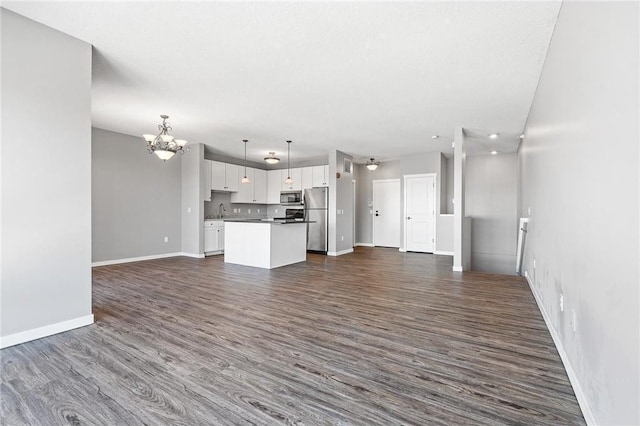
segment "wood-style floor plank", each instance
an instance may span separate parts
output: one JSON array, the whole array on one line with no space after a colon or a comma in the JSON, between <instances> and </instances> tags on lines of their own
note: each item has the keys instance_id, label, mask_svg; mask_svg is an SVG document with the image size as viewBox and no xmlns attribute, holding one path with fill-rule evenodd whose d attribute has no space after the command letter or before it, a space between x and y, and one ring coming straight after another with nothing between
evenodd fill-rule
<instances>
[{"instance_id":1,"label":"wood-style floor plank","mask_svg":"<svg viewBox=\"0 0 640 426\"><path fill-rule=\"evenodd\" d=\"M585 424L558 354L524 279L472 272L452 273L451 258L379 248L357 248L354 253L334 258L309 253L307 262L270 270L225 264L221 256L203 259L175 258L93 268L94 325L3 350L1 355L0 412L2 425L102 424L160 425L315 424L367 425L536 424L540 425Z\"/></svg>"}]
</instances>

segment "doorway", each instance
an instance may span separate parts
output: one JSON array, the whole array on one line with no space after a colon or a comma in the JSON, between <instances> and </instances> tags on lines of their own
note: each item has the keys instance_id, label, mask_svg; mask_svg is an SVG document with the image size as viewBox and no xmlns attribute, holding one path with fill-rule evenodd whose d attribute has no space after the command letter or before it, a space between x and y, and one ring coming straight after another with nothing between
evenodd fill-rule
<instances>
[{"instance_id":1,"label":"doorway","mask_svg":"<svg viewBox=\"0 0 640 426\"><path fill-rule=\"evenodd\" d=\"M400 183L400 179L390 179L386 180L373 180L373 245L387 247L400 247L401 238L400 223L401 225Z\"/></svg>"},{"instance_id":2,"label":"doorway","mask_svg":"<svg viewBox=\"0 0 640 426\"><path fill-rule=\"evenodd\" d=\"M436 218L435 214L436 206L436 191L435 186L436 178L436 174L422 174L418 175L404 175L405 209L404 221L405 237L405 251L433 253L435 250Z\"/></svg>"}]
</instances>

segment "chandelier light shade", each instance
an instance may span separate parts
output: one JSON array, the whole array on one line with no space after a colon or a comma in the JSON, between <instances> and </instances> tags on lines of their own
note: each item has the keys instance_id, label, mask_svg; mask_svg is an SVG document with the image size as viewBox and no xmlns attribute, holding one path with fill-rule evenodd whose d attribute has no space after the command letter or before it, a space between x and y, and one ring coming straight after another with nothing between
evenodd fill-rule
<instances>
[{"instance_id":1,"label":"chandelier light shade","mask_svg":"<svg viewBox=\"0 0 640 426\"><path fill-rule=\"evenodd\" d=\"M247 176L246 169L247 156L246 152L248 140L243 140L244 144L244 177L240 180L241 184L247 184L251 182Z\"/></svg>"},{"instance_id":2,"label":"chandelier light shade","mask_svg":"<svg viewBox=\"0 0 640 426\"><path fill-rule=\"evenodd\" d=\"M187 143L187 140L176 139L168 133L173 130L171 126L166 120L170 117L166 115L161 115L162 123L158 125L159 134L143 134L143 137L147 143L147 149L150 154L155 153L159 158L165 162L173 157L178 152L184 155L184 147Z\"/></svg>"},{"instance_id":3,"label":"chandelier light shade","mask_svg":"<svg viewBox=\"0 0 640 426\"><path fill-rule=\"evenodd\" d=\"M288 171L288 176L285 180L284 183L288 185L289 185L293 184L293 180L291 177L290 158L290 145L292 141L288 140L287 143L287 151Z\"/></svg>"},{"instance_id":4,"label":"chandelier light shade","mask_svg":"<svg viewBox=\"0 0 640 426\"><path fill-rule=\"evenodd\" d=\"M265 159L263 160L269 164L276 164L281 160L277 157L275 152L269 152L267 157L263 158Z\"/></svg>"},{"instance_id":5,"label":"chandelier light shade","mask_svg":"<svg viewBox=\"0 0 640 426\"><path fill-rule=\"evenodd\" d=\"M380 163L380 161L377 161L373 158L369 158L371 159L367 161L366 166L368 170L372 171L376 170L378 166Z\"/></svg>"}]
</instances>

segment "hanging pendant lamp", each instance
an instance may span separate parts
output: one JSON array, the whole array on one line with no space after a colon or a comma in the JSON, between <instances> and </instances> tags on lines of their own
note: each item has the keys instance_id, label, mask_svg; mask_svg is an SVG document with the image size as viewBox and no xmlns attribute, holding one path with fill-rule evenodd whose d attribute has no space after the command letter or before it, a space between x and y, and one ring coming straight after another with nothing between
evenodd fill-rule
<instances>
[{"instance_id":1,"label":"hanging pendant lamp","mask_svg":"<svg viewBox=\"0 0 640 426\"><path fill-rule=\"evenodd\" d=\"M246 149L248 140L243 140L244 144L244 177L241 179L240 183L242 184L246 184L250 183L250 181L247 176L246 167L247 158Z\"/></svg>"},{"instance_id":2,"label":"hanging pendant lamp","mask_svg":"<svg viewBox=\"0 0 640 426\"><path fill-rule=\"evenodd\" d=\"M293 184L293 180L291 177L290 158L290 145L292 141L288 140L287 143L287 151L288 171L288 176L285 180L284 183L288 185L289 185Z\"/></svg>"}]
</instances>

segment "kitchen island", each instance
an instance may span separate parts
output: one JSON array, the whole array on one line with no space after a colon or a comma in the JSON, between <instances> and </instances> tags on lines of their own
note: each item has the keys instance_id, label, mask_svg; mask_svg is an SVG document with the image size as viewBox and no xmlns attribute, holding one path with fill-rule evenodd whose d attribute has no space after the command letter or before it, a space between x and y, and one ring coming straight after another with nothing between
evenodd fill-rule
<instances>
[{"instance_id":1,"label":"kitchen island","mask_svg":"<svg viewBox=\"0 0 640 426\"><path fill-rule=\"evenodd\" d=\"M271 269L295 263L306 261L307 227L308 221L274 220L252 220L233 219L225 221L224 262L262 268Z\"/></svg>"}]
</instances>

